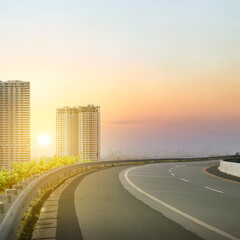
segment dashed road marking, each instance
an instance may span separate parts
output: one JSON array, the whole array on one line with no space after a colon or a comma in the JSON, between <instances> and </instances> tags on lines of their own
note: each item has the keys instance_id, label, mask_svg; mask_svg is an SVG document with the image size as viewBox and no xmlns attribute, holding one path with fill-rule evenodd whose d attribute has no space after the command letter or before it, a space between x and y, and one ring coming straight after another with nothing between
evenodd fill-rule
<instances>
[{"instance_id":1,"label":"dashed road marking","mask_svg":"<svg viewBox=\"0 0 240 240\"><path fill-rule=\"evenodd\" d=\"M184 217L185 217L194 222L204 227L221 235L229 239L234 240L240 240L240 239L228 233L221 230L206 223L180 210L166 203L151 195L135 185L128 177L128 173L132 170L140 167L132 167L126 171L124 175L125 179L128 183L130 185L138 191L154 201L175 212L179 214Z\"/></svg>"},{"instance_id":2,"label":"dashed road marking","mask_svg":"<svg viewBox=\"0 0 240 240\"><path fill-rule=\"evenodd\" d=\"M190 181L182 178L180 178L182 181L188 182Z\"/></svg>"},{"instance_id":3,"label":"dashed road marking","mask_svg":"<svg viewBox=\"0 0 240 240\"><path fill-rule=\"evenodd\" d=\"M172 176L176 176L172 173L171 174Z\"/></svg>"},{"instance_id":4,"label":"dashed road marking","mask_svg":"<svg viewBox=\"0 0 240 240\"><path fill-rule=\"evenodd\" d=\"M205 189L211 190L219 193L223 193L223 192L209 187L205 187Z\"/></svg>"}]
</instances>

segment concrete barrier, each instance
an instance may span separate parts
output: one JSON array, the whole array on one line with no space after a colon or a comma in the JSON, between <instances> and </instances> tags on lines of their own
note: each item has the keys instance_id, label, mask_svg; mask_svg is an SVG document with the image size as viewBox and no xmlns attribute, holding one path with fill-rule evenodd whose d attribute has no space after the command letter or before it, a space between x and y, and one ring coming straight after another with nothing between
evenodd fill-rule
<instances>
[{"instance_id":1,"label":"concrete barrier","mask_svg":"<svg viewBox=\"0 0 240 240\"><path fill-rule=\"evenodd\" d=\"M221 160L218 169L222 172L238 177L240 177L240 163L233 162L229 162L227 161Z\"/></svg>"}]
</instances>

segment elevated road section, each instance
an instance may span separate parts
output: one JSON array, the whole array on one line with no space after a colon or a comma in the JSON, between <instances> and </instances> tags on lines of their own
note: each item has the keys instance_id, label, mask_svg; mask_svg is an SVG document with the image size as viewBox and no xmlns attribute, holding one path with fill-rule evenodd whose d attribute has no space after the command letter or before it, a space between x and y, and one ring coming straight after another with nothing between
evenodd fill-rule
<instances>
[{"instance_id":1,"label":"elevated road section","mask_svg":"<svg viewBox=\"0 0 240 240\"><path fill-rule=\"evenodd\" d=\"M54 230L50 232L51 226L42 229L42 233L51 232L51 239L83 239L87 240L98 239L185 239L208 239L219 240L230 239L235 240L240 239L239 223L240 219L240 184L208 175L203 170L207 167L219 164L219 161L208 161L204 162L176 162L127 167L125 166L90 172L89 174L76 176L58 195L58 207L55 216ZM33 239L40 239L40 235L35 234ZM56 194L51 200L55 199Z\"/></svg>"}]
</instances>

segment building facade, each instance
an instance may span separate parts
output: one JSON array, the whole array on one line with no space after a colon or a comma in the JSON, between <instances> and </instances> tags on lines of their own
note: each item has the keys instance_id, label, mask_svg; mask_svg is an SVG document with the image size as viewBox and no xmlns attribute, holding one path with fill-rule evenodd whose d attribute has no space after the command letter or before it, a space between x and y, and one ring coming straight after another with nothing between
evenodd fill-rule
<instances>
[{"instance_id":1,"label":"building facade","mask_svg":"<svg viewBox=\"0 0 240 240\"><path fill-rule=\"evenodd\" d=\"M77 156L79 153L79 109L77 108L63 107L65 108L59 108L57 109L56 118L56 152L57 156Z\"/></svg>"},{"instance_id":2,"label":"building facade","mask_svg":"<svg viewBox=\"0 0 240 240\"><path fill-rule=\"evenodd\" d=\"M57 109L56 120L57 131L56 132L56 152L57 156L76 156L80 154L81 158L85 161L89 160L92 161L100 161L100 106L89 105L87 106L81 106L77 108L76 107L72 108L68 107L60 108Z\"/></svg>"},{"instance_id":3,"label":"building facade","mask_svg":"<svg viewBox=\"0 0 240 240\"><path fill-rule=\"evenodd\" d=\"M79 150L81 154L82 159L85 160L91 160L96 161L100 160L100 106L89 105L85 106L79 107L79 140L80 138L79 145Z\"/></svg>"},{"instance_id":4,"label":"building facade","mask_svg":"<svg viewBox=\"0 0 240 240\"><path fill-rule=\"evenodd\" d=\"M0 168L4 167L10 170L12 162L25 162L30 160L30 82L26 81L21 81L17 80L15 81L0 81Z\"/></svg>"}]
</instances>

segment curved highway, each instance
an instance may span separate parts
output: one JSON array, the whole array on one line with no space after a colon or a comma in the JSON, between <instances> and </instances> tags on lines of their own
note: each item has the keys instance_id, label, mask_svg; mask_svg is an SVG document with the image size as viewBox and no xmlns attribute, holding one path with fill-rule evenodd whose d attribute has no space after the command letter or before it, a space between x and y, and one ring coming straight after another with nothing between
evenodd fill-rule
<instances>
[{"instance_id":1,"label":"curved highway","mask_svg":"<svg viewBox=\"0 0 240 240\"><path fill-rule=\"evenodd\" d=\"M157 164L130 168L120 174L120 178L125 188L137 198L176 222L205 239L240 239L240 184L226 180L217 178L206 174L203 170L207 167L218 163L218 161L209 161L207 162L171 163Z\"/></svg>"},{"instance_id":2,"label":"curved highway","mask_svg":"<svg viewBox=\"0 0 240 240\"><path fill-rule=\"evenodd\" d=\"M90 240L97 239L101 240L116 239L208 239L240 239L239 225L240 221L240 184L235 183L210 176L203 172L204 167L215 165L218 161L208 161L210 162L166 163L129 167L117 167L82 175L71 183L62 193L59 202L57 224L56 239L82 239Z\"/></svg>"}]
</instances>

